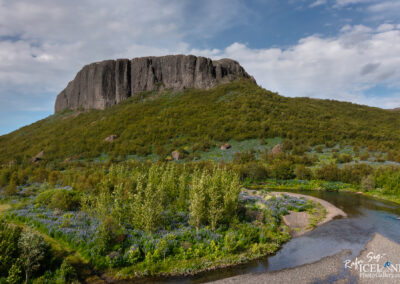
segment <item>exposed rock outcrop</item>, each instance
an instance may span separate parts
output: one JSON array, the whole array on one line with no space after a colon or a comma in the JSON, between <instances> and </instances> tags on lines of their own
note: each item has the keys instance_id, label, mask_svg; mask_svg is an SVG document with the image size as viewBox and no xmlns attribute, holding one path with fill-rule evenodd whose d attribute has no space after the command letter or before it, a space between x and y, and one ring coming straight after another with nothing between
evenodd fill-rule
<instances>
[{"instance_id":1,"label":"exposed rock outcrop","mask_svg":"<svg viewBox=\"0 0 400 284\"><path fill-rule=\"evenodd\" d=\"M220 83L228 82L240 78L248 78L254 81L253 77L250 76L238 62L230 59L213 60L203 57L198 57L191 55L170 55L159 57L149 57L135 58L131 60L125 59L109 60L86 65L57 97L55 105L55 112L59 112L66 109L104 109L118 103L143 91L151 91L159 89L168 89L181 90L188 88L208 89L213 87Z\"/></svg>"},{"instance_id":2,"label":"exposed rock outcrop","mask_svg":"<svg viewBox=\"0 0 400 284\"><path fill-rule=\"evenodd\" d=\"M40 159L41 161L44 155L44 151L42 151L35 156L31 158L31 162L35 163L40 161Z\"/></svg>"},{"instance_id":3,"label":"exposed rock outcrop","mask_svg":"<svg viewBox=\"0 0 400 284\"><path fill-rule=\"evenodd\" d=\"M180 152L177 150L176 150L171 153L171 154L174 160L178 161L179 159L180 161L181 156Z\"/></svg>"},{"instance_id":4,"label":"exposed rock outcrop","mask_svg":"<svg viewBox=\"0 0 400 284\"><path fill-rule=\"evenodd\" d=\"M116 140L116 139L120 137L117 135L111 135L107 137L103 140L106 142L112 142Z\"/></svg>"},{"instance_id":5,"label":"exposed rock outcrop","mask_svg":"<svg viewBox=\"0 0 400 284\"><path fill-rule=\"evenodd\" d=\"M226 144L222 144L220 147L221 150L227 150L231 148L231 145L228 143L224 143Z\"/></svg>"},{"instance_id":6,"label":"exposed rock outcrop","mask_svg":"<svg viewBox=\"0 0 400 284\"><path fill-rule=\"evenodd\" d=\"M274 157L275 156L279 155L283 153L282 149L281 144L278 144L276 145L272 148L271 153Z\"/></svg>"}]
</instances>

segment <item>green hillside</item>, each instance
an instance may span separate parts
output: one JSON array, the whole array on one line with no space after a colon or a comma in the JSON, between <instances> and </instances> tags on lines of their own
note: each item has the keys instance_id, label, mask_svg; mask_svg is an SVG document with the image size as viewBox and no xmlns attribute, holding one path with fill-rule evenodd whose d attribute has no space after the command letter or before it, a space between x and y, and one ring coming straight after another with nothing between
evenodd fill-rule
<instances>
[{"instance_id":1,"label":"green hillside","mask_svg":"<svg viewBox=\"0 0 400 284\"><path fill-rule=\"evenodd\" d=\"M6 135L0 137L0 163L6 164L13 160L17 162L27 161L43 150L45 160L63 160L67 158L94 158L105 154L123 157L131 155L144 156L154 153L163 159L176 149L185 149L188 159L195 157L196 152L217 146L222 142L232 139L239 141L255 138L264 139L278 137L292 141L294 145L305 145L309 146L321 144L332 145L356 145L383 152L400 149L400 113L338 101L303 98L287 98L263 89L246 80L242 80L218 86L210 90L186 90L182 92L146 93L103 111L97 110L78 112L67 111L54 115ZM103 141L110 135L120 136L113 143Z\"/></svg>"},{"instance_id":2,"label":"green hillside","mask_svg":"<svg viewBox=\"0 0 400 284\"><path fill-rule=\"evenodd\" d=\"M6 255L11 247L15 252L0 269L0 283L28 268L19 267L19 257L25 258L25 251L17 254L20 240L26 240L26 251L30 251L33 239L40 245L42 254L52 255L38 262L41 269L31 276L41 283L61 283L81 280L92 284L101 274L110 279L133 279L150 276L181 276L242 263L275 253L290 237L291 230L298 230L284 224L283 217L292 211L308 215L307 229L313 229L326 215L325 209L318 203L296 197L271 195L270 191L299 189L306 190L351 191L400 203L399 131L400 113L342 102L302 98L287 98L263 89L248 81L237 81L208 90L186 90L182 92L146 93L103 111L66 111L49 117L0 138L0 237L7 241L0 248L0 255ZM168 163L174 150L179 151L181 161ZM43 151L43 156L33 163L31 158ZM231 148L224 150L219 147L228 142ZM98 271L99 276L91 275L92 271ZM112 134L114 139L106 141Z\"/></svg>"}]
</instances>

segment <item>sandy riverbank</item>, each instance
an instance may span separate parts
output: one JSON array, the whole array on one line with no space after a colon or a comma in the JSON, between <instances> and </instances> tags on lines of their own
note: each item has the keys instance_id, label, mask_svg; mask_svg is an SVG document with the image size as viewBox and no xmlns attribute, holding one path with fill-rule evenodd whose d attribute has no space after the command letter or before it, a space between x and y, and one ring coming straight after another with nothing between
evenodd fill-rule
<instances>
[{"instance_id":1,"label":"sandy riverbank","mask_svg":"<svg viewBox=\"0 0 400 284\"><path fill-rule=\"evenodd\" d=\"M287 192L271 192L270 194L274 196L278 196L284 194L286 195L295 197L300 198L302 197L308 200L312 200L312 201L320 203L325 209L326 211L326 215L324 219L320 222L319 221L318 225L321 225L328 222L337 217L347 218L347 214L344 211L330 203L322 199L315 197L307 195L300 194Z\"/></svg>"},{"instance_id":2,"label":"sandy riverbank","mask_svg":"<svg viewBox=\"0 0 400 284\"><path fill-rule=\"evenodd\" d=\"M320 204L324 208L326 212L325 217L315 225L319 226L328 222L337 217L347 218L347 214L342 210L338 208L332 204L322 199L311 196L301 194L286 192L272 192L268 194L270 194L273 196L279 196L283 194L294 197L299 198L304 198ZM313 229L309 227L310 221L310 217L308 213L304 212L289 212L291 213L282 217L283 221L291 230L291 234L294 238L304 234L309 231Z\"/></svg>"},{"instance_id":3,"label":"sandy riverbank","mask_svg":"<svg viewBox=\"0 0 400 284\"><path fill-rule=\"evenodd\" d=\"M257 274L246 274L224 279L213 282L212 283L224 284L239 283L284 283L288 284L293 283L299 284L314 283L325 283L325 281L330 275L334 275L339 273L343 266L342 259L351 254L350 251L343 251L333 256L326 257L317 262L300 266L295 268L282 270L275 272L269 272Z\"/></svg>"},{"instance_id":4,"label":"sandy riverbank","mask_svg":"<svg viewBox=\"0 0 400 284\"><path fill-rule=\"evenodd\" d=\"M345 268L345 261L350 257L350 250L345 250L332 256L326 257L317 262L275 272L258 273L253 273L245 274L212 282L220 284L243 283L289 283L303 284L314 283L365 283L370 284L374 283L389 284L399 283L399 278L360 278L359 270L353 269ZM367 264L369 259L367 255L373 252L375 256L379 254L385 254L385 257L380 260L378 264L382 265L389 260L393 265L400 264L400 244L392 241L376 233L372 240L368 242L365 248L357 258L358 261L362 260ZM400 272L396 273L400 276Z\"/></svg>"},{"instance_id":5,"label":"sandy riverbank","mask_svg":"<svg viewBox=\"0 0 400 284\"><path fill-rule=\"evenodd\" d=\"M360 254L357 259L369 264L377 264L382 267L389 261L392 267L393 271L391 273L388 268L382 270L385 272L392 275L398 278L382 277L378 277L368 278L367 274L360 278L360 271L356 270L351 270L352 275L358 278L358 283L375 284L373 283L385 284L400 283L400 244L395 242L391 241L379 234L375 234L372 240L367 244L365 248ZM367 272L373 268L366 266L365 269Z\"/></svg>"}]
</instances>

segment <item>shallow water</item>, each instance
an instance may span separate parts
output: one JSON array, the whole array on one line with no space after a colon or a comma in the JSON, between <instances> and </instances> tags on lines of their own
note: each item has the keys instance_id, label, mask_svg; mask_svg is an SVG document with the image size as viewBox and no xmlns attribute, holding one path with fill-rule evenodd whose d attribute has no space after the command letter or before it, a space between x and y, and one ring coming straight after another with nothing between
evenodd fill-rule
<instances>
[{"instance_id":1,"label":"shallow water","mask_svg":"<svg viewBox=\"0 0 400 284\"><path fill-rule=\"evenodd\" d=\"M280 270L318 261L324 257L333 255L345 249L350 249L353 257L357 256L376 232L395 242L400 243L400 220L396 220L400 215L400 206L390 202L376 200L357 194L344 192L306 191L290 191L314 196L325 200L340 208L347 213L348 218L344 219L336 219L331 221L300 237L294 238L287 243L274 255L255 261L241 265L200 274L193 277L164 279L161 281L172 283L200 283L224 278L246 273L255 273ZM152 283L159 282L161 279L156 280L147 280L146 283Z\"/></svg>"}]
</instances>

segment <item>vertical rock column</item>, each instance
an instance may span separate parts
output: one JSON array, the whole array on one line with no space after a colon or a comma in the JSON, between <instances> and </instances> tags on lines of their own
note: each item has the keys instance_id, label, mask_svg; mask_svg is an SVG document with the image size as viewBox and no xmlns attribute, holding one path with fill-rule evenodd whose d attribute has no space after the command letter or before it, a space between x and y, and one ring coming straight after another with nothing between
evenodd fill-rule
<instances>
[{"instance_id":1,"label":"vertical rock column","mask_svg":"<svg viewBox=\"0 0 400 284\"><path fill-rule=\"evenodd\" d=\"M131 96L131 64L130 60L126 59L119 59L116 61L115 72L115 82L116 86L115 101L116 104L126 99Z\"/></svg>"},{"instance_id":2,"label":"vertical rock column","mask_svg":"<svg viewBox=\"0 0 400 284\"><path fill-rule=\"evenodd\" d=\"M208 89L213 87L220 83L225 83L240 78L253 78L245 72L238 62L228 59L223 59L214 61L208 58L189 55L169 55L158 57L145 57L132 59L131 61L127 59L109 60L86 65L57 97L55 105L55 112L59 112L65 109L105 109L141 92L162 89L182 90L188 88Z\"/></svg>"}]
</instances>

